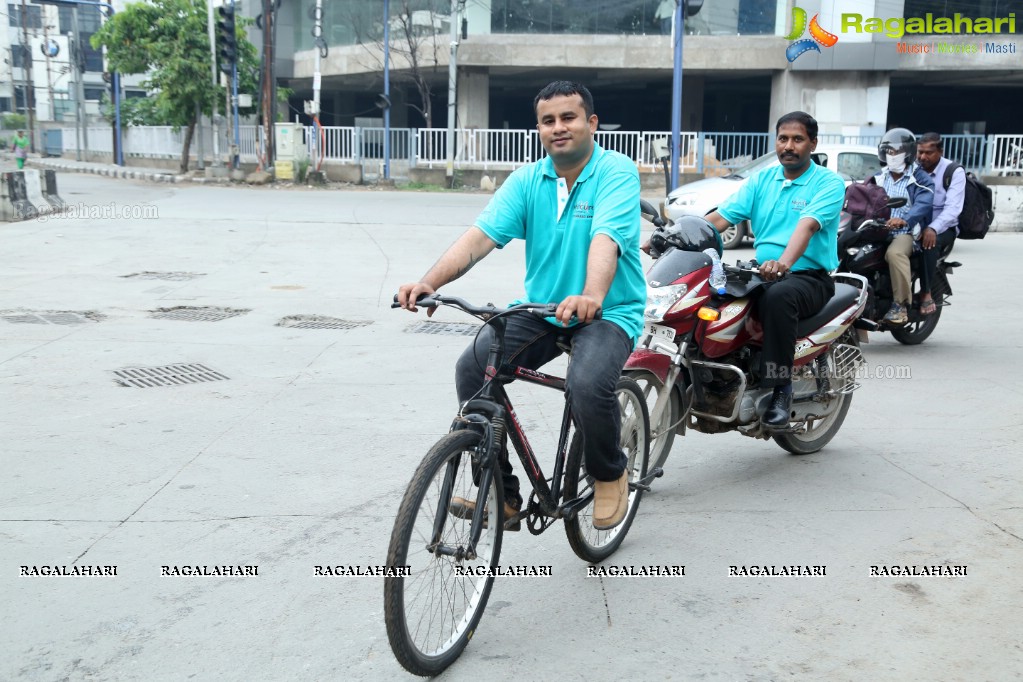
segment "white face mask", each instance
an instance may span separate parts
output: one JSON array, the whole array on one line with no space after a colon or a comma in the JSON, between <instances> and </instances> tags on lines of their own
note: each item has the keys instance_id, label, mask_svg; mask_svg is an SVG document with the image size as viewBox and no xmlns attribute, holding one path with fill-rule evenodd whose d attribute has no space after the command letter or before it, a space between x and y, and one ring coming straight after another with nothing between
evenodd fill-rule
<instances>
[{"instance_id":1,"label":"white face mask","mask_svg":"<svg viewBox=\"0 0 1023 682\"><path fill-rule=\"evenodd\" d=\"M891 172L902 173L905 171L906 167L905 161L906 157L906 152L894 155L890 154L886 154L886 162L887 166Z\"/></svg>"}]
</instances>

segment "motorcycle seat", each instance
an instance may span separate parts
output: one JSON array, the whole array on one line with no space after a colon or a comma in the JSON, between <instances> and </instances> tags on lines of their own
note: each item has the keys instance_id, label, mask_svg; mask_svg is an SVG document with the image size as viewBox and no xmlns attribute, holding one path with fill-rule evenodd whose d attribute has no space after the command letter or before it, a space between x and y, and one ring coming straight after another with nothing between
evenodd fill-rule
<instances>
[{"instance_id":1,"label":"motorcycle seat","mask_svg":"<svg viewBox=\"0 0 1023 682\"><path fill-rule=\"evenodd\" d=\"M797 337L807 336L837 316L844 310L855 303L859 296L860 290L852 285L836 281L834 295L825 305L821 311L811 317L800 320L797 326Z\"/></svg>"}]
</instances>

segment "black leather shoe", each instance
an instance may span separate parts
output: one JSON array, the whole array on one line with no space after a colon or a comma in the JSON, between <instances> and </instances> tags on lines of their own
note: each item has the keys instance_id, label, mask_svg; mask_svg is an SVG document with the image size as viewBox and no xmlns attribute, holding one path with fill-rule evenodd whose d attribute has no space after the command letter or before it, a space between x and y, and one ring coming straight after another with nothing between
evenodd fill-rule
<instances>
[{"instance_id":1,"label":"black leather shoe","mask_svg":"<svg viewBox=\"0 0 1023 682\"><path fill-rule=\"evenodd\" d=\"M770 427L779 427L788 426L790 419L790 412L792 397L791 391L780 392L776 391L772 397L770 404L762 419L763 424Z\"/></svg>"}]
</instances>

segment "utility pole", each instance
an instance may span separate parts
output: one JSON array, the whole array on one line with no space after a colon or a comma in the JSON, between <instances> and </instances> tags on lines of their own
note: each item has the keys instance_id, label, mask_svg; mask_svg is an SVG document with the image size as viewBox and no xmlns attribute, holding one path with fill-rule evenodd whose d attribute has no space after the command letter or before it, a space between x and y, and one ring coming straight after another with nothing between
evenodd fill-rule
<instances>
[{"instance_id":1,"label":"utility pole","mask_svg":"<svg viewBox=\"0 0 1023 682\"><path fill-rule=\"evenodd\" d=\"M451 0L450 23L451 29L448 86L447 138L446 153L446 169L445 174L448 179L453 179L454 173L455 139L455 121L457 109L456 105L457 99L457 61L458 39L458 20L459 0Z\"/></svg>"},{"instance_id":2,"label":"utility pole","mask_svg":"<svg viewBox=\"0 0 1023 682\"><path fill-rule=\"evenodd\" d=\"M26 77L27 83L25 91L25 103L27 111L30 151L35 152L34 142L35 138L35 105L33 71L32 66L34 57L31 52L28 31L28 16L26 0L21 0L22 52L22 67Z\"/></svg>"},{"instance_id":3,"label":"utility pole","mask_svg":"<svg viewBox=\"0 0 1023 682\"><path fill-rule=\"evenodd\" d=\"M56 121L55 110L55 103L53 83L51 67L51 59L49 45L48 26L45 20L43 22L43 49L45 57L47 84L47 89L50 105L50 119Z\"/></svg>"},{"instance_id":4,"label":"utility pole","mask_svg":"<svg viewBox=\"0 0 1023 682\"><path fill-rule=\"evenodd\" d=\"M72 19L75 48L73 55L77 86L76 91L76 109L80 121L82 149L87 153L89 148L87 131L88 123L86 116L84 101L84 52L80 37L78 8L77 4L72 7ZM79 155L79 161L81 154L81 149Z\"/></svg>"},{"instance_id":5,"label":"utility pole","mask_svg":"<svg viewBox=\"0 0 1023 682\"><path fill-rule=\"evenodd\" d=\"M208 36L210 45L212 82L215 89L219 84L217 65L217 50L216 46L213 4L212 0L207 0L208 26ZM211 114L212 132L213 139L212 144L213 154L212 169L218 169L222 167L219 150L218 117L216 111L216 106L213 106ZM214 174L218 171L214 170Z\"/></svg>"},{"instance_id":6,"label":"utility pole","mask_svg":"<svg viewBox=\"0 0 1023 682\"><path fill-rule=\"evenodd\" d=\"M264 139L266 144L265 155L265 169L273 167L275 155L275 136L276 84L274 80L275 71L274 66L275 52L274 48L275 16L275 8L277 0L263 0L262 4L263 8L263 90L261 94L263 106Z\"/></svg>"}]
</instances>

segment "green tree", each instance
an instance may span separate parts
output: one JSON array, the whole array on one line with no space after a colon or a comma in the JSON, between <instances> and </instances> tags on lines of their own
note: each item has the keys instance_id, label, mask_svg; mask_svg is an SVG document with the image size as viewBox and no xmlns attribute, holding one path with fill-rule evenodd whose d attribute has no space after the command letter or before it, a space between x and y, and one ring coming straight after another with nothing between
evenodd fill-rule
<instances>
[{"instance_id":1,"label":"green tree","mask_svg":"<svg viewBox=\"0 0 1023 682\"><path fill-rule=\"evenodd\" d=\"M150 94L147 102L128 105L130 124L170 125L186 129L180 167L182 173L187 172L189 151L197 119L197 110L208 116L226 110L225 89L211 83L211 53L208 37L206 0L153 0L128 4L104 24L90 40L95 50L105 46L109 69L122 74L147 74L142 84ZM258 57L256 48L247 40L243 27L252 21L239 19L236 23L239 63L239 92L255 92L258 76Z\"/></svg>"}]
</instances>

